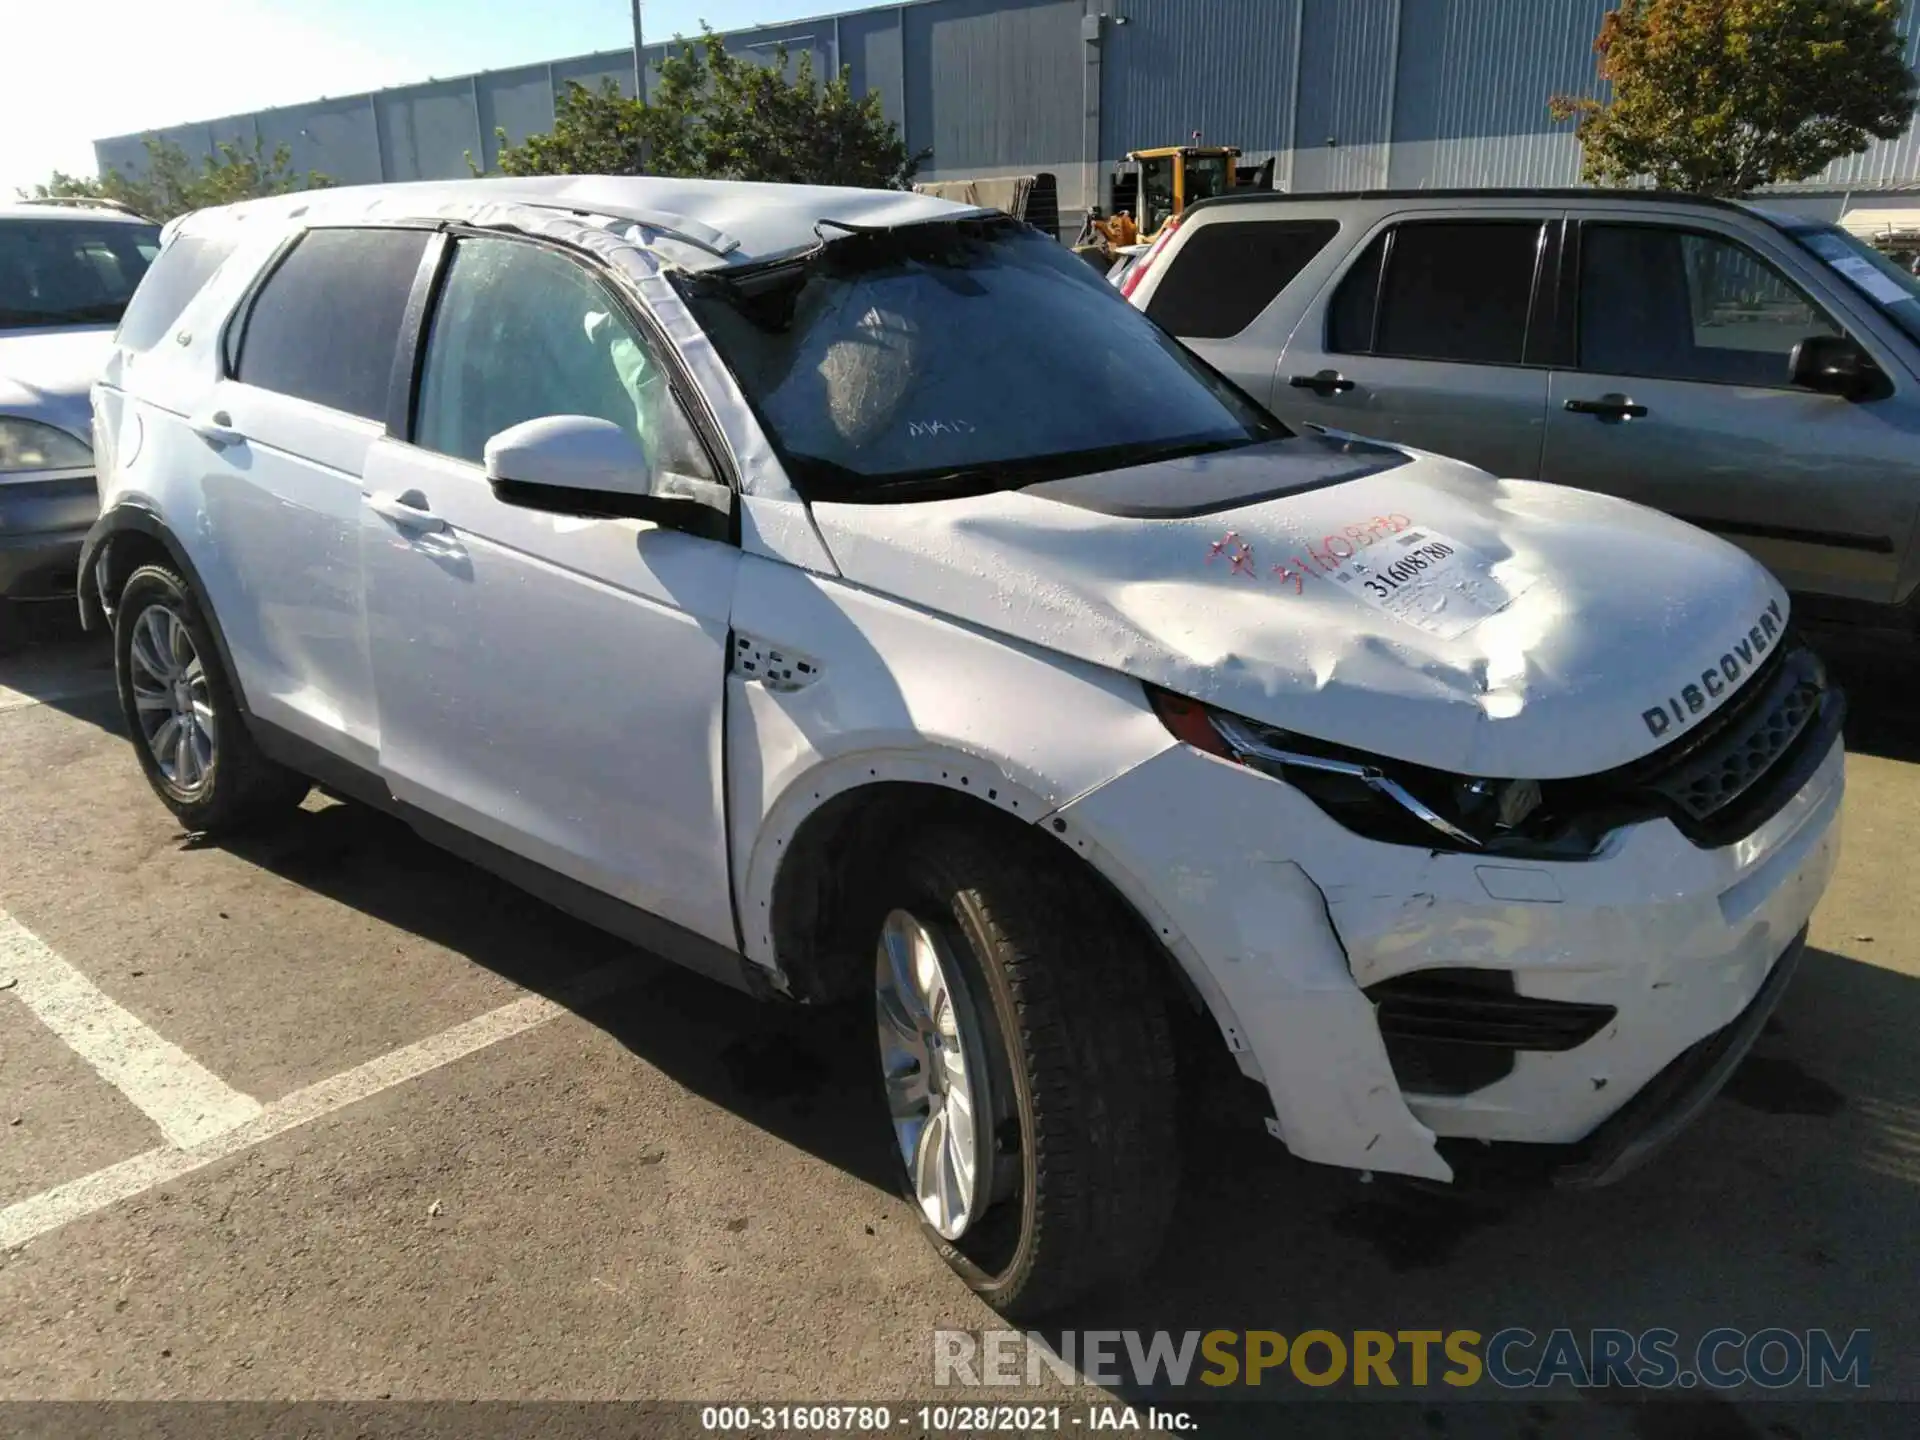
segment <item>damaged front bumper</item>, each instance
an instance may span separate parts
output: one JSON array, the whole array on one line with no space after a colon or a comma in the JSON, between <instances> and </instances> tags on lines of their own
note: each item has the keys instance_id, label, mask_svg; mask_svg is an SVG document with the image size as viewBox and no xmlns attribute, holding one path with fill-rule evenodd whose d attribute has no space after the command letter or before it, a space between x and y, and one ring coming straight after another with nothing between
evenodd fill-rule
<instances>
[{"instance_id":1,"label":"damaged front bumper","mask_svg":"<svg viewBox=\"0 0 1920 1440\"><path fill-rule=\"evenodd\" d=\"M1836 864L1845 754L1835 737L1807 755L1790 798L1748 836L1713 850L1696 845L1665 819L1624 827L1593 860L1532 863L1382 844L1351 835L1292 788L1179 746L1064 808L1069 837L1152 922L1213 1011L1245 1072L1265 1084L1275 1112L1272 1127L1296 1155L1317 1162L1453 1182L1507 1169L1576 1184L1601 1184L1624 1174L1695 1115L1746 1051L1790 976L1806 926ZM1384 1035L1377 998L1411 977L1478 976L1502 999L1491 1008L1559 1033L1553 1048L1508 1047L1501 1066L1461 1076L1410 1067L1402 1037Z\"/></svg>"}]
</instances>

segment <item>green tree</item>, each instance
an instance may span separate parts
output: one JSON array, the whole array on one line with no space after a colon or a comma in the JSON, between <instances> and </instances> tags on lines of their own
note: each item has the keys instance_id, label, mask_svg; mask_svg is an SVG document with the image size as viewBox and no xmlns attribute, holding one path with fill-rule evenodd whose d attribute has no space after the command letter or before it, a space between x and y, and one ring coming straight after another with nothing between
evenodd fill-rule
<instances>
[{"instance_id":1,"label":"green tree","mask_svg":"<svg viewBox=\"0 0 1920 1440\"><path fill-rule=\"evenodd\" d=\"M246 199L328 186L331 179L313 170L302 174L292 169L290 148L284 142L269 154L258 139L251 148L222 142L215 154L204 157L198 165L176 144L153 136L143 141L148 161L142 174L109 169L101 177L78 177L56 172L48 182L21 193L32 198L82 198L108 201L128 208L152 220L163 221L196 210Z\"/></svg>"},{"instance_id":2,"label":"green tree","mask_svg":"<svg viewBox=\"0 0 1920 1440\"><path fill-rule=\"evenodd\" d=\"M1624 0L1604 17L1594 47L1611 100L1555 95L1548 106L1555 120L1575 118L1583 152L1583 177L1592 184L1615 184L1649 180L1661 188L1728 196L1745 195L1761 185L1807 178L1837 159L1901 134L1914 116L1916 87L1896 24L1901 0Z\"/></svg>"},{"instance_id":3,"label":"green tree","mask_svg":"<svg viewBox=\"0 0 1920 1440\"><path fill-rule=\"evenodd\" d=\"M882 111L877 91L855 98L847 68L823 85L814 74L811 54L802 53L789 79L787 51L778 46L769 65L734 56L710 29L655 65L658 78L645 102L624 96L610 78L593 91L573 81L557 99L554 128L514 146L500 130L499 169L506 174L634 174L905 189L927 152L912 154Z\"/></svg>"}]
</instances>

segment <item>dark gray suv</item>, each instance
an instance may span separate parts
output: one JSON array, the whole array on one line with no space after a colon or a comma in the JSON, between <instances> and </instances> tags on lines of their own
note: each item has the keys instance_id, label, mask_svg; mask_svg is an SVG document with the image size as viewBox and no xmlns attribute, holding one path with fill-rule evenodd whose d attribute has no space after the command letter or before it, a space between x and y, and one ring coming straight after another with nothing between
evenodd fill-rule
<instances>
[{"instance_id":1,"label":"dark gray suv","mask_svg":"<svg viewBox=\"0 0 1920 1440\"><path fill-rule=\"evenodd\" d=\"M1233 196L1196 205L1128 287L1129 299L1282 417L1461 458L1501 476L1535 478L1623 496L1677 515L1744 546L1808 601L1803 610L1920 623L1920 281L1841 229L1751 205L1650 192L1484 190Z\"/></svg>"}]
</instances>

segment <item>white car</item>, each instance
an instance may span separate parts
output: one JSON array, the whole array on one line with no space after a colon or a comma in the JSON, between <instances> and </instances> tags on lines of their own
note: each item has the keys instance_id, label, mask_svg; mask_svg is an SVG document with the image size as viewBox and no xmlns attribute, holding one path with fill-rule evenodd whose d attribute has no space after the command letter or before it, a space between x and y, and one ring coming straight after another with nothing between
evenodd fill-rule
<instances>
[{"instance_id":1,"label":"white car","mask_svg":"<svg viewBox=\"0 0 1920 1440\"><path fill-rule=\"evenodd\" d=\"M98 512L87 391L105 361L114 327L160 245L159 226L103 204L40 202L0 203L0 646L16 632L16 607L40 600L72 605L75 567L82 539Z\"/></svg>"},{"instance_id":2,"label":"white car","mask_svg":"<svg viewBox=\"0 0 1920 1440\"><path fill-rule=\"evenodd\" d=\"M82 558L87 616L112 624L125 719L151 784L187 828L217 832L294 808L312 783L404 814L421 832L637 942L756 993L818 1003L869 996L905 1186L948 1262L996 1307L1031 1314L1146 1262L1169 1215L1178 1176L1175 1084L1206 1072L1175 1052L1173 1015L1189 1005L1270 1101L1272 1134L1305 1160L1448 1183L1517 1168L1581 1184L1622 1174L1709 1099L1775 1005L1836 858L1842 698L1792 633L1779 585L1734 547L1645 508L1335 435L1290 433L1168 338L1066 249L1003 217L914 194L625 178L554 178L345 189L244 203L175 226L97 392L105 509Z\"/></svg>"}]
</instances>

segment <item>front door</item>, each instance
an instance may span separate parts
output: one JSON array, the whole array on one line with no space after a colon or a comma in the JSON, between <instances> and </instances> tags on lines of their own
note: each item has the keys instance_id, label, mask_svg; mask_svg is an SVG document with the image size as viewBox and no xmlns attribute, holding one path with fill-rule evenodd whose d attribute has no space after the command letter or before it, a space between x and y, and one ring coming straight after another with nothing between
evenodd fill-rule
<instances>
[{"instance_id":1,"label":"front door","mask_svg":"<svg viewBox=\"0 0 1920 1440\"><path fill-rule=\"evenodd\" d=\"M1268 406L1288 423L1314 423L1462 459L1500 476L1530 478L1538 473L1546 407L1547 371L1531 361L1542 345L1545 322L1533 315L1538 273L1549 236L1548 216L1517 214L1494 217L1424 217L1386 225L1307 310L1283 350Z\"/></svg>"},{"instance_id":2,"label":"front door","mask_svg":"<svg viewBox=\"0 0 1920 1440\"><path fill-rule=\"evenodd\" d=\"M1806 336L1842 334L1845 328L1832 312L1745 239L1706 220L1674 224L1626 214L1587 220L1579 226L1576 364L1552 375L1543 479L1624 496L1687 519L1746 548L1791 589L1876 602L1890 602L1920 493L1920 453L1900 415L1908 397L1855 402L1794 387L1788 377L1790 352Z\"/></svg>"},{"instance_id":3,"label":"front door","mask_svg":"<svg viewBox=\"0 0 1920 1440\"><path fill-rule=\"evenodd\" d=\"M381 770L395 797L516 854L731 947L735 942L724 840L721 727L729 616L738 547L637 521L572 518L509 506L495 498L481 464L487 438L521 421L551 414L585 414L621 423L641 440L655 472L713 481L717 472L685 413L653 339L606 283L570 256L528 240L475 236L456 241L428 324L410 443L383 439L367 462L361 534L370 650L379 709Z\"/></svg>"}]
</instances>

